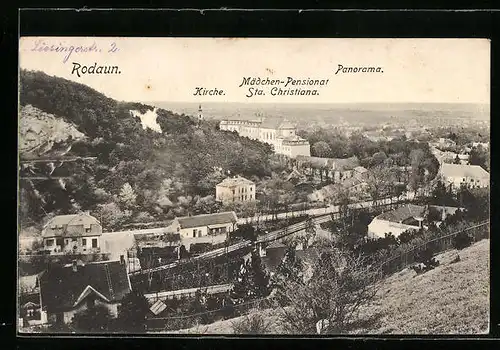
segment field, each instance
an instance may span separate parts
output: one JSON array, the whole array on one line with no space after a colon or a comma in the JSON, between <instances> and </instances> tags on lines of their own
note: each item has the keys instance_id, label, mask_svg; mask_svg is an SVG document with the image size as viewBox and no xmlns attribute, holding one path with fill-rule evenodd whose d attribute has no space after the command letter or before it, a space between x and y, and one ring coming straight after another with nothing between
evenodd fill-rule
<instances>
[{"instance_id":1,"label":"field","mask_svg":"<svg viewBox=\"0 0 500 350\"><path fill-rule=\"evenodd\" d=\"M486 334L489 329L489 239L485 239L459 252L460 261L452 263L457 255L456 249L437 255L440 267L418 276L412 269L406 269L383 280L375 301L360 311L360 322L352 333L359 334ZM233 334L233 325L241 321L242 317L171 333L210 334ZM257 311L269 324L268 333L281 333L276 310Z\"/></svg>"}]
</instances>

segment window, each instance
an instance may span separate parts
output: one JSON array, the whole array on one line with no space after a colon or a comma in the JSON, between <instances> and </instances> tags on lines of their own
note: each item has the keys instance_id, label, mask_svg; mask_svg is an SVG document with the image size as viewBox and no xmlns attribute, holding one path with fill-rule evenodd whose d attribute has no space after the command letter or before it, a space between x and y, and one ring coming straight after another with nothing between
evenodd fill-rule
<instances>
[{"instance_id":1,"label":"window","mask_svg":"<svg viewBox=\"0 0 500 350\"><path fill-rule=\"evenodd\" d=\"M233 188L232 192L233 196L235 194L235 190Z\"/></svg>"},{"instance_id":2,"label":"window","mask_svg":"<svg viewBox=\"0 0 500 350\"><path fill-rule=\"evenodd\" d=\"M198 237L201 237L202 235L202 231L200 230L198 230Z\"/></svg>"},{"instance_id":3,"label":"window","mask_svg":"<svg viewBox=\"0 0 500 350\"><path fill-rule=\"evenodd\" d=\"M197 237L196 236L196 229L193 229L193 238Z\"/></svg>"},{"instance_id":4,"label":"window","mask_svg":"<svg viewBox=\"0 0 500 350\"><path fill-rule=\"evenodd\" d=\"M90 233L91 232L91 228L90 227L86 227L85 230L86 233Z\"/></svg>"},{"instance_id":5,"label":"window","mask_svg":"<svg viewBox=\"0 0 500 350\"><path fill-rule=\"evenodd\" d=\"M77 238L72 238L72 242L76 242L77 240Z\"/></svg>"},{"instance_id":6,"label":"window","mask_svg":"<svg viewBox=\"0 0 500 350\"><path fill-rule=\"evenodd\" d=\"M250 199L252 199L252 194L250 194Z\"/></svg>"},{"instance_id":7,"label":"window","mask_svg":"<svg viewBox=\"0 0 500 350\"><path fill-rule=\"evenodd\" d=\"M92 240L92 248L97 248L98 244L98 240L95 238L93 239Z\"/></svg>"},{"instance_id":8,"label":"window","mask_svg":"<svg viewBox=\"0 0 500 350\"><path fill-rule=\"evenodd\" d=\"M87 245L87 241L84 237L82 240L82 246L86 246Z\"/></svg>"}]
</instances>

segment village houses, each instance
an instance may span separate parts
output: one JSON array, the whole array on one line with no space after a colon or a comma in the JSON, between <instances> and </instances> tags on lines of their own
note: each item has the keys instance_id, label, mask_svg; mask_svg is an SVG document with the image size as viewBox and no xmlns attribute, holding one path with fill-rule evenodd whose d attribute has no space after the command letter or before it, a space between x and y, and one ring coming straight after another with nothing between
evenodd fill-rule
<instances>
[{"instance_id":1,"label":"village houses","mask_svg":"<svg viewBox=\"0 0 500 350\"><path fill-rule=\"evenodd\" d=\"M225 205L231 203L236 202L240 202L251 201L255 200L255 183L251 181L240 176L236 176L232 177L229 177L225 179L220 183L216 185L216 200L220 202Z\"/></svg>"},{"instance_id":2,"label":"village houses","mask_svg":"<svg viewBox=\"0 0 500 350\"><path fill-rule=\"evenodd\" d=\"M44 250L48 251L52 254L65 253L95 253L100 252L102 231L102 226L98 220L87 212L70 215L59 215L54 217L47 222L42 231Z\"/></svg>"},{"instance_id":3,"label":"village houses","mask_svg":"<svg viewBox=\"0 0 500 350\"><path fill-rule=\"evenodd\" d=\"M452 164L442 163L439 171L440 175L444 180L446 185L450 186L454 190L458 190L463 186L469 188L484 188L489 187L490 181L490 174L480 166L476 165L472 165Z\"/></svg>"}]
</instances>

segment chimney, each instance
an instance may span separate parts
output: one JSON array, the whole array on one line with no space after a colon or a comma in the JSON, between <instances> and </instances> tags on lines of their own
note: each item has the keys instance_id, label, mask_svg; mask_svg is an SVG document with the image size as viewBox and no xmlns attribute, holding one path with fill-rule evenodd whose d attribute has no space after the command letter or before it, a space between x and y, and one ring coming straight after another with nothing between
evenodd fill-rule
<instances>
[{"instance_id":1,"label":"chimney","mask_svg":"<svg viewBox=\"0 0 500 350\"><path fill-rule=\"evenodd\" d=\"M125 263L124 255L120 255L120 264L122 265L126 264Z\"/></svg>"},{"instance_id":2,"label":"chimney","mask_svg":"<svg viewBox=\"0 0 500 350\"><path fill-rule=\"evenodd\" d=\"M72 263L72 268L73 272L77 272L78 270L77 260L73 260Z\"/></svg>"}]
</instances>

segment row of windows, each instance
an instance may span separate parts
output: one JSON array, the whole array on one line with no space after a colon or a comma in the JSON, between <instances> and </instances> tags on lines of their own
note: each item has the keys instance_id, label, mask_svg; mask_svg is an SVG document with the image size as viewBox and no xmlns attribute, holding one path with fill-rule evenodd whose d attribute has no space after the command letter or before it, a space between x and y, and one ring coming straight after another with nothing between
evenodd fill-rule
<instances>
[{"instance_id":1,"label":"row of windows","mask_svg":"<svg viewBox=\"0 0 500 350\"><path fill-rule=\"evenodd\" d=\"M238 194L245 193L247 193L247 188L246 187L244 188L238 188ZM253 187L250 187L250 188L248 192L252 192L253 191ZM232 192L233 196L235 193L235 189L233 189Z\"/></svg>"},{"instance_id":2,"label":"row of windows","mask_svg":"<svg viewBox=\"0 0 500 350\"><path fill-rule=\"evenodd\" d=\"M64 240L62 239L53 240L55 239L47 239L46 241L46 245L47 247L51 247L55 244L59 246L68 245L70 242L69 238ZM97 238L93 238L91 242L92 248L97 248L98 246L98 240ZM87 239L82 237L82 241L81 245L83 246L87 246ZM77 242L77 238L72 238L71 241L72 243Z\"/></svg>"}]
</instances>

